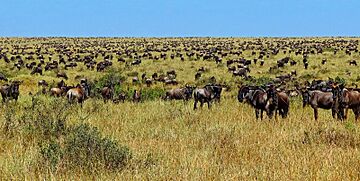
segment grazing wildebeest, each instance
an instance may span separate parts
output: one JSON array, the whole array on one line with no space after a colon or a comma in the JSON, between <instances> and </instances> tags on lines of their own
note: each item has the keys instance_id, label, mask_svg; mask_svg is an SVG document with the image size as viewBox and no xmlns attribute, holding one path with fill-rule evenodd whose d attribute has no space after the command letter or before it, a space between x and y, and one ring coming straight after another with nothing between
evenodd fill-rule
<instances>
[{"instance_id":1,"label":"grazing wildebeest","mask_svg":"<svg viewBox=\"0 0 360 181\"><path fill-rule=\"evenodd\" d=\"M42 73L43 71L41 66L37 66L39 67L36 67L32 70L31 75L36 74L36 73L42 75Z\"/></svg>"},{"instance_id":2,"label":"grazing wildebeest","mask_svg":"<svg viewBox=\"0 0 360 181\"><path fill-rule=\"evenodd\" d=\"M340 114L342 117L340 118L347 119L348 109L352 109L353 112L355 116L355 120L357 121L360 115L360 92L357 90L349 90L344 87L344 85L339 85L341 86L334 86L333 89L334 95L334 99L338 98L337 99L339 105L338 107ZM344 111L345 109L345 113Z\"/></svg>"},{"instance_id":3,"label":"grazing wildebeest","mask_svg":"<svg viewBox=\"0 0 360 181\"><path fill-rule=\"evenodd\" d=\"M103 98L105 104L108 100L112 100L113 99L114 91L114 86L115 85L111 84L108 86L103 87L102 91L101 89L101 94Z\"/></svg>"},{"instance_id":4,"label":"grazing wildebeest","mask_svg":"<svg viewBox=\"0 0 360 181\"><path fill-rule=\"evenodd\" d=\"M325 92L318 90L312 90L304 89L306 90L302 90L303 106L304 107L308 104L313 108L314 112L314 117L316 121L318 118L318 108L326 109L327 110L331 109L332 111L332 116L334 119L337 111L337 108L335 104L334 105L333 94L332 92Z\"/></svg>"},{"instance_id":5,"label":"grazing wildebeest","mask_svg":"<svg viewBox=\"0 0 360 181\"><path fill-rule=\"evenodd\" d=\"M203 104L206 102L208 104L208 108L212 107L211 106L211 102L213 99L217 99L220 100L221 92L222 87L218 85L209 84L202 88L198 88L194 90L194 110L197 109L197 103L200 102L200 106L203 107Z\"/></svg>"},{"instance_id":6,"label":"grazing wildebeest","mask_svg":"<svg viewBox=\"0 0 360 181\"><path fill-rule=\"evenodd\" d=\"M242 68L235 71L233 71L233 76L236 76L247 77L247 73L250 73L250 69L247 67L243 68Z\"/></svg>"},{"instance_id":7,"label":"grazing wildebeest","mask_svg":"<svg viewBox=\"0 0 360 181\"><path fill-rule=\"evenodd\" d=\"M90 90L89 86L85 84L86 85L82 84L83 85L78 84L75 88L70 88L72 89L68 90L66 95L69 103L72 103L76 98L77 100L77 102L81 104L81 108L84 101L90 94Z\"/></svg>"},{"instance_id":8,"label":"grazing wildebeest","mask_svg":"<svg viewBox=\"0 0 360 181\"><path fill-rule=\"evenodd\" d=\"M134 102L140 102L141 100L141 90L139 91L135 90L133 94L132 98Z\"/></svg>"},{"instance_id":9,"label":"grazing wildebeest","mask_svg":"<svg viewBox=\"0 0 360 181\"><path fill-rule=\"evenodd\" d=\"M55 96L57 97L64 96L68 89L67 87L63 87L59 88L58 87L54 87L52 88L51 88L49 92L50 92L50 96Z\"/></svg>"},{"instance_id":10,"label":"grazing wildebeest","mask_svg":"<svg viewBox=\"0 0 360 181\"><path fill-rule=\"evenodd\" d=\"M18 97L20 93L19 91L19 87L22 82L20 81L12 81L10 85L6 84L2 86L0 86L0 92L2 96L3 102L7 101L5 100L8 99L14 99L16 102L18 99Z\"/></svg>"},{"instance_id":11,"label":"grazing wildebeest","mask_svg":"<svg viewBox=\"0 0 360 181\"><path fill-rule=\"evenodd\" d=\"M133 61L132 60L131 65L138 65L142 62L140 61L142 60L138 59Z\"/></svg>"},{"instance_id":12,"label":"grazing wildebeest","mask_svg":"<svg viewBox=\"0 0 360 181\"><path fill-rule=\"evenodd\" d=\"M68 78L68 77L66 73L64 72L58 72L56 76L56 77L60 78L64 78L66 81Z\"/></svg>"},{"instance_id":13,"label":"grazing wildebeest","mask_svg":"<svg viewBox=\"0 0 360 181\"><path fill-rule=\"evenodd\" d=\"M166 99L173 100L182 100L186 101L190 99L192 99L191 98L194 88L190 86L187 85L183 88L177 88L167 91L166 90L166 94L164 98L166 101Z\"/></svg>"},{"instance_id":14,"label":"grazing wildebeest","mask_svg":"<svg viewBox=\"0 0 360 181\"><path fill-rule=\"evenodd\" d=\"M352 65L357 66L357 64L356 60L351 60L349 63L349 65Z\"/></svg>"},{"instance_id":15,"label":"grazing wildebeest","mask_svg":"<svg viewBox=\"0 0 360 181\"><path fill-rule=\"evenodd\" d=\"M47 87L48 85L48 84L45 80L42 80L38 81L38 86L40 86Z\"/></svg>"}]
</instances>

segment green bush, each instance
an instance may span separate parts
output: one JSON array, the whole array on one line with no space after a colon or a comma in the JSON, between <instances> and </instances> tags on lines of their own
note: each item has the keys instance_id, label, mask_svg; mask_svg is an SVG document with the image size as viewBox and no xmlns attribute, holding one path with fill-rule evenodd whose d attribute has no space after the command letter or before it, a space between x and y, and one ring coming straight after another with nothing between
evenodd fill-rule
<instances>
[{"instance_id":1,"label":"green bush","mask_svg":"<svg viewBox=\"0 0 360 181\"><path fill-rule=\"evenodd\" d=\"M90 83L90 87L92 87L93 91L95 97L100 97L100 90L104 87L110 84L110 83L114 84L114 88L115 94L117 94L121 91L119 91L121 88L120 82L126 81L125 80L126 78L119 73L113 72L115 71L111 71L108 73L96 80L95 81L94 83Z\"/></svg>"},{"instance_id":2,"label":"green bush","mask_svg":"<svg viewBox=\"0 0 360 181\"><path fill-rule=\"evenodd\" d=\"M263 77L256 78L252 78L248 80L245 80L243 83L247 85L260 86L268 84L272 82L273 80L269 77L261 76Z\"/></svg>"},{"instance_id":3,"label":"green bush","mask_svg":"<svg viewBox=\"0 0 360 181\"><path fill-rule=\"evenodd\" d=\"M141 91L141 100L146 101L150 100L154 100L162 98L165 94L166 90L162 88L156 87L152 88L142 88ZM130 88L126 91L122 90L121 91L125 92L126 96L128 100L131 100L133 95L135 91L135 88ZM137 90L139 90L138 88Z\"/></svg>"},{"instance_id":4,"label":"green bush","mask_svg":"<svg viewBox=\"0 0 360 181\"><path fill-rule=\"evenodd\" d=\"M40 153L44 162L45 162L44 164L52 170L56 170L55 169L59 163L63 156L63 151L61 147L60 148L60 144L53 140L48 143L44 143L40 144Z\"/></svg>"},{"instance_id":5,"label":"green bush","mask_svg":"<svg viewBox=\"0 0 360 181\"><path fill-rule=\"evenodd\" d=\"M100 133L97 129L92 127L87 124L81 124L81 125L73 127L65 139L64 146L64 160L65 164L71 168L85 168L90 169L102 167L111 170L120 169L124 167L132 157L130 150L126 147L120 146L114 141L108 138L103 138Z\"/></svg>"}]
</instances>

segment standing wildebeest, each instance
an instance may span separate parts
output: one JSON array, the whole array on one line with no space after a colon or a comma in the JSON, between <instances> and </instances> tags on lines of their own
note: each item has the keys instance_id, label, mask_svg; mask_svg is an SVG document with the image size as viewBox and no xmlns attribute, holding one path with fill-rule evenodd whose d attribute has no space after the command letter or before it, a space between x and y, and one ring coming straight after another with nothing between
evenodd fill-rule
<instances>
[{"instance_id":1,"label":"standing wildebeest","mask_svg":"<svg viewBox=\"0 0 360 181\"><path fill-rule=\"evenodd\" d=\"M126 94L122 92L123 93L119 93L118 97L114 99L113 98L113 103L119 103L121 101L123 103L124 103L126 98Z\"/></svg>"},{"instance_id":2,"label":"standing wildebeest","mask_svg":"<svg viewBox=\"0 0 360 181\"><path fill-rule=\"evenodd\" d=\"M342 113L341 115L343 119L347 119L348 109L352 109L355 116L355 120L359 120L358 119L360 115L360 92L356 90L349 90L347 89L342 85L338 86L334 86L333 89L334 95L334 99L338 98L337 99L339 106L339 112ZM345 109L345 113L344 111Z\"/></svg>"},{"instance_id":3,"label":"standing wildebeest","mask_svg":"<svg viewBox=\"0 0 360 181\"><path fill-rule=\"evenodd\" d=\"M59 87L54 87L50 89L50 96L55 96L57 97L64 96L67 91L69 88L67 87L63 87L57 88Z\"/></svg>"},{"instance_id":4,"label":"standing wildebeest","mask_svg":"<svg viewBox=\"0 0 360 181\"><path fill-rule=\"evenodd\" d=\"M104 100L104 103L108 102L107 101L107 100L111 100L113 99L114 91L114 86L115 85L111 84L108 86L103 87L102 91L101 89L101 94Z\"/></svg>"},{"instance_id":5,"label":"standing wildebeest","mask_svg":"<svg viewBox=\"0 0 360 181\"><path fill-rule=\"evenodd\" d=\"M272 87L267 90L268 98L266 108L268 115L271 119L274 112L275 110L275 118L277 117L277 113L279 113L282 118L286 118L288 114L289 108L290 103L288 95L284 92L277 92L275 88L273 87Z\"/></svg>"},{"instance_id":6,"label":"standing wildebeest","mask_svg":"<svg viewBox=\"0 0 360 181\"><path fill-rule=\"evenodd\" d=\"M19 85L22 83L19 81L15 81L10 84L11 85L6 84L2 86L0 86L0 92L2 96L3 102L5 102L7 98L12 99L14 99L16 102L18 99L18 97L20 93L19 92Z\"/></svg>"},{"instance_id":7,"label":"standing wildebeest","mask_svg":"<svg viewBox=\"0 0 360 181\"><path fill-rule=\"evenodd\" d=\"M256 119L258 119L260 115L260 118L262 121L263 117L263 111L266 111L266 107L268 98L266 91L264 89L256 87L255 88L246 86L243 86L239 88L238 95L238 101L242 103L244 100L248 103L253 107L255 108L255 111Z\"/></svg>"},{"instance_id":8,"label":"standing wildebeest","mask_svg":"<svg viewBox=\"0 0 360 181\"><path fill-rule=\"evenodd\" d=\"M327 109L325 110L331 109L332 111L332 117L335 118L335 115L337 111L336 104L333 102L335 102L333 99L333 93L329 92L324 92L319 90L315 90L311 91L306 89L307 90L302 90L303 106L304 108L308 103L313 108L314 112L314 117L316 121L318 117L318 108Z\"/></svg>"},{"instance_id":9,"label":"standing wildebeest","mask_svg":"<svg viewBox=\"0 0 360 181\"><path fill-rule=\"evenodd\" d=\"M135 90L133 94L133 98L132 96L134 102L140 102L141 100L141 90L139 91Z\"/></svg>"},{"instance_id":10,"label":"standing wildebeest","mask_svg":"<svg viewBox=\"0 0 360 181\"><path fill-rule=\"evenodd\" d=\"M200 106L203 107L203 104L206 102L208 104L208 108L212 107L211 106L211 102L213 99L217 99L220 100L221 93L221 89L222 87L218 85L214 85L210 84L211 85L207 85L203 88L199 89L195 89L194 94L194 110L197 109L197 103L200 102Z\"/></svg>"},{"instance_id":11,"label":"standing wildebeest","mask_svg":"<svg viewBox=\"0 0 360 181\"><path fill-rule=\"evenodd\" d=\"M187 100L191 99L192 93L194 88L190 86L187 85L186 87L182 88L177 88L167 91L166 90L166 94L164 98L166 101L166 99L173 100L171 99L178 100L183 100L187 101Z\"/></svg>"},{"instance_id":12,"label":"standing wildebeest","mask_svg":"<svg viewBox=\"0 0 360 181\"><path fill-rule=\"evenodd\" d=\"M78 103L80 103L82 108L82 105L84 101L90 94L90 87L86 84L81 84L83 85L78 84L76 87L69 90L68 90L66 95L69 103L72 103L74 99L77 99Z\"/></svg>"}]
</instances>

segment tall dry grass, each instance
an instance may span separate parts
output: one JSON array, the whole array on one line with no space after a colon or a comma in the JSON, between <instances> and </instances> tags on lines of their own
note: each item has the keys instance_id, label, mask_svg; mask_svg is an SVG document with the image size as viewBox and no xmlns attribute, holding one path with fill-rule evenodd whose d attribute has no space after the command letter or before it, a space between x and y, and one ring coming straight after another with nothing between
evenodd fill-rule
<instances>
[{"instance_id":1,"label":"tall dry grass","mask_svg":"<svg viewBox=\"0 0 360 181\"><path fill-rule=\"evenodd\" d=\"M111 104L103 104L101 100L88 100L82 109L74 107L67 121L68 126L86 123L99 129L101 133L123 145L127 145L133 153L133 157L124 169L115 171L101 170L94 172L87 172L80 168L73 170L67 170L60 164L53 170L43 166L39 156L39 145L19 128L19 122L12 125L13 135L1 134L0 164L1 178L6 179L95 179L166 180L172 179L181 180L207 180L211 179L234 180L244 179L281 180L359 180L360 159L359 154L360 139L358 123L354 123L352 116L348 122L341 122L332 119L329 111L320 111L320 121L313 121L310 108L302 109L298 101L292 102L289 118L276 120L265 119L261 121L255 119L253 109L246 105L239 104L235 99L225 99L210 110L206 108L196 111L192 111L192 103L153 101L136 104L128 102L119 105ZM4 118L8 113L2 111ZM94 110L94 106L100 109Z\"/></svg>"}]
</instances>

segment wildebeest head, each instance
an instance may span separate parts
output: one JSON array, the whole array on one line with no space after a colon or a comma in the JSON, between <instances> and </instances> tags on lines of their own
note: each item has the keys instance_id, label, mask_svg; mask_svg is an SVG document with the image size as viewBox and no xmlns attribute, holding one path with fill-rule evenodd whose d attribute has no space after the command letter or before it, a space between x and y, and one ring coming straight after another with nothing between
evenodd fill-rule
<instances>
[{"instance_id":1,"label":"wildebeest head","mask_svg":"<svg viewBox=\"0 0 360 181\"><path fill-rule=\"evenodd\" d=\"M306 87L307 88L303 88L301 91L302 96L303 106L304 107L309 103L310 95L308 88Z\"/></svg>"},{"instance_id":2,"label":"wildebeest head","mask_svg":"<svg viewBox=\"0 0 360 181\"><path fill-rule=\"evenodd\" d=\"M241 86L240 88L239 86L238 97L238 101L242 103L246 98L246 97L250 90L250 88L246 86Z\"/></svg>"},{"instance_id":3,"label":"wildebeest head","mask_svg":"<svg viewBox=\"0 0 360 181\"><path fill-rule=\"evenodd\" d=\"M193 91L195 88L195 87L188 85L186 85L185 88L185 93L184 91L185 97L186 101L187 100L191 99L193 92Z\"/></svg>"}]
</instances>

